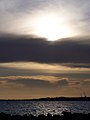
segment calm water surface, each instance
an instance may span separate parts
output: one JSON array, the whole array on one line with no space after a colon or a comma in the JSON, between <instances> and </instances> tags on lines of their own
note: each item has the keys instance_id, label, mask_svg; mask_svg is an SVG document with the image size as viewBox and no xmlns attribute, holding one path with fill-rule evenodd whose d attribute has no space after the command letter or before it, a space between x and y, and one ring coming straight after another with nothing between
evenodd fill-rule
<instances>
[{"instance_id":1,"label":"calm water surface","mask_svg":"<svg viewBox=\"0 0 90 120\"><path fill-rule=\"evenodd\" d=\"M13 115L17 114L21 115L28 114L32 114L36 116L40 114L48 115L47 114L49 113L53 115L54 114L59 114L59 116L62 112L63 111L68 111L80 113L90 113L90 101L52 101L54 102L50 101L0 101L0 112L2 112L9 113Z\"/></svg>"}]
</instances>

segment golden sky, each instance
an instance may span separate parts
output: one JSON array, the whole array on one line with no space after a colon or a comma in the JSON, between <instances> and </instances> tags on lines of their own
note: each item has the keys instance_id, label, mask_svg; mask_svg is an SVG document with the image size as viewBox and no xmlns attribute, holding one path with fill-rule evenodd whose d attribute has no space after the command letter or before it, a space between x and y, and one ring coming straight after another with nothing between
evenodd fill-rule
<instances>
[{"instance_id":1,"label":"golden sky","mask_svg":"<svg viewBox=\"0 0 90 120\"><path fill-rule=\"evenodd\" d=\"M80 96L84 91L89 97L90 93L90 69L88 68L73 68L60 65L52 64L53 65L47 64L43 64L31 62L14 62L12 63L1 63L0 66L0 95L1 99L24 99L45 97L64 96Z\"/></svg>"}]
</instances>

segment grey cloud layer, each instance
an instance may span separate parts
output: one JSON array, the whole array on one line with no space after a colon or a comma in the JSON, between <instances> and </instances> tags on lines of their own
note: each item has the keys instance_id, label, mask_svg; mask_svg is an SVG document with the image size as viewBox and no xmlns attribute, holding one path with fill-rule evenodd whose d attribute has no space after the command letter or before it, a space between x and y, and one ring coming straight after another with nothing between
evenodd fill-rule
<instances>
[{"instance_id":1,"label":"grey cloud layer","mask_svg":"<svg viewBox=\"0 0 90 120\"><path fill-rule=\"evenodd\" d=\"M50 83L49 81L45 80L39 80L35 79L37 80L33 79L35 80L31 79L24 79L18 80L20 79L16 80L12 83L14 83L21 84L28 87L41 88L52 88L63 87L68 86L68 83L69 85L67 78L66 80L64 79L63 81L63 79L59 81L54 83Z\"/></svg>"},{"instance_id":2,"label":"grey cloud layer","mask_svg":"<svg viewBox=\"0 0 90 120\"><path fill-rule=\"evenodd\" d=\"M76 40L72 38L71 40L71 37L69 41L69 39L63 39L59 41L52 43L49 42L44 39L40 38L30 38L23 36L15 36L11 35L13 36L0 37L0 62L5 62L22 61L31 61L45 63L80 63L82 67L83 66L85 65L82 65L87 63L90 64L90 42L89 38L87 41L87 37L82 43L82 39ZM73 67L75 66L73 65L72 65ZM78 64L77 65L78 67Z\"/></svg>"},{"instance_id":3,"label":"grey cloud layer","mask_svg":"<svg viewBox=\"0 0 90 120\"><path fill-rule=\"evenodd\" d=\"M54 82L51 82L47 80L42 80L38 79L38 77L34 79L35 78L29 78L32 76L16 76L18 77L14 76L8 76L6 77L0 77L0 86L6 86L4 85L10 86L8 85L13 85L17 87L18 86L29 88L34 88L47 89L45 88L51 89L55 89L67 87L82 87L80 88L85 87L87 87L88 86L89 88L90 84L90 79L83 79L83 80L81 79L77 80L76 78L74 81L74 77L72 80L67 78L61 78L58 80ZM57 77L56 79L58 79Z\"/></svg>"},{"instance_id":4,"label":"grey cloud layer","mask_svg":"<svg viewBox=\"0 0 90 120\"><path fill-rule=\"evenodd\" d=\"M69 85L69 83L68 78L60 78L58 81L58 77L55 77L55 81L53 82L52 83L53 79L51 82L48 80L47 81L48 77L47 75L47 77L45 76L42 77L46 77L46 81L45 79L41 79L41 78L37 76L34 78L34 76L7 76L5 77L0 77L0 84L3 85L8 84L6 85L12 84L21 85L22 88L22 86L25 87L29 87L34 88L32 87L37 88L49 88L64 87ZM53 77L55 76L50 76Z\"/></svg>"}]
</instances>

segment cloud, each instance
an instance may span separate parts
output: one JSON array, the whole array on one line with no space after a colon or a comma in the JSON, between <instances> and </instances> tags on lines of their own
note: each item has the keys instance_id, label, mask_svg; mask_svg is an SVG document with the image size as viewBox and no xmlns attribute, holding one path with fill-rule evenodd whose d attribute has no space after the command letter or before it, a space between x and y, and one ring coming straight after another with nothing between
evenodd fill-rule
<instances>
[{"instance_id":1,"label":"cloud","mask_svg":"<svg viewBox=\"0 0 90 120\"><path fill-rule=\"evenodd\" d=\"M56 82L53 82L53 83L49 81L45 80L31 79L25 79L27 80L23 79L22 79L14 81L15 83L19 84L23 84L25 86L30 87L34 88L32 87L37 88L50 88L54 89L55 88L56 90L57 87L61 87L60 88L68 86L69 84L67 79L65 80L63 80L63 77L62 79Z\"/></svg>"},{"instance_id":2,"label":"cloud","mask_svg":"<svg viewBox=\"0 0 90 120\"><path fill-rule=\"evenodd\" d=\"M58 85L63 86L68 86L69 84L69 82L67 78L64 78L60 80L57 82Z\"/></svg>"},{"instance_id":3,"label":"cloud","mask_svg":"<svg viewBox=\"0 0 90 120\"><path fill-rule=\"evenodd\" d=\"M35 80L33 79L38 80L49 81L51 83L58 82L56 81L60 78L55 76L41 75L36 75L26 76L22 75L24 76L0 76L0 80L13 81L17 80L18 79L31 79Z\"/></svg>"},{"instance_id":4,"label":"cloud","mask_svg":"<svg viewBox=\"0 0 90 120\"><path fill-rule=\"evenodd\" d=\"M65 39L59 40L61 41L53 42L52 44L48 41L45 40L47 39L39 38L34 38L26 36L8 35L4 36L4 38L3 35L0 38L0 62L6 62L23 61L30 61L44 63L80 63L80 65L78 66L85 64L90 63L90 41L89 37L87 40L87 38L82 41L82 40L80 37L79 40L71 38ZM88 45L87 43L88 41Z\"/></svg>"},{"instance_id":5,"label":"cloud","mask_svg":"<svg viewBox=\"0 0 90 120\"><path fill-rule=\"evenodd\" d=\"M82 84L82 85L87 87L90 86L90 79L87 79L83 81Z\"/></svg>"},{"instance_id":6,"label":"cloud","mask_svg":"<svg viewBox=\"0 0 90 120\"><path fill-rule=\"evenodd\" d=\"M22 87L22 86L29 87L34 88L32 87L37 88L48 88L46 87L50 88L54 88L68 86L69 84L69 82L67 78L61 78L53 76L5 76L7 77L3 76L5 77L0 77L0 84L3 85L7 85L7 87L10 83L10 85L13 84L18 85Z\"/></svg>"},{"instance_id":7,"label":"cloud","mask_svg":"<svg viewBox=\"0 0 90 120\"><path fill-rule=\"evenodd\" d=\"M61 65L73 68L90 68L90 64L88 63L89 64L79 63L65 63L67 64L63 64Z\"/></svg>"}]
</instances>

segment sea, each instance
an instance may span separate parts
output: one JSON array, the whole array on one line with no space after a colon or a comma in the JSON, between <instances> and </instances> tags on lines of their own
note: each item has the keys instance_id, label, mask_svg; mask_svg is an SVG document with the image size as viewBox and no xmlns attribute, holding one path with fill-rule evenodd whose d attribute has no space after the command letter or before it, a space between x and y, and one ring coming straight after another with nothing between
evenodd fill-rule
<instances>
[{"instance_id":1,"label":"sea","mask_svg":"<svg viewBox=\"0 0 90 120\"><path fill-rule=\"evenodd\" d=\"M1 100L0 103L0 113L2 112L13 115L21 115L28 114L26 115L33 114L31 115L37 116L41 114L47 115L49 113L52 115L61 115L63 111L66 111L74 113L90 113L90 101L35 101L16 100L17 101L13 100Z\"/></svg>"}]
</instances>

